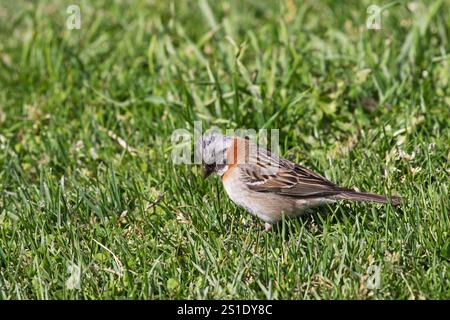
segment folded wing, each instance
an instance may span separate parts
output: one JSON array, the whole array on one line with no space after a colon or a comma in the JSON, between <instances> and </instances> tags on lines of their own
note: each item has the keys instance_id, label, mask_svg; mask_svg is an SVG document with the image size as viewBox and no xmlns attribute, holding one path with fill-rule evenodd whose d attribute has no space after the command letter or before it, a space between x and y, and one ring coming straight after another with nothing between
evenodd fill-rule
<instances>
[{"instance_id":1,"label":"folded wing","mask_svg":"<svg viewBox=\"0 0 450 320\"><path fill-rule=\"evenodd\" d=\"M336 195L345 191L350 191L351 189L342 188L318 174L308 169L276 156L267 151L263 152L260 151L257 158L250 159L248 163L239 165L243 179L249 189L259 192L269 192L299 198L308 198L332 196Z\"/></svg>"}]
</instances>

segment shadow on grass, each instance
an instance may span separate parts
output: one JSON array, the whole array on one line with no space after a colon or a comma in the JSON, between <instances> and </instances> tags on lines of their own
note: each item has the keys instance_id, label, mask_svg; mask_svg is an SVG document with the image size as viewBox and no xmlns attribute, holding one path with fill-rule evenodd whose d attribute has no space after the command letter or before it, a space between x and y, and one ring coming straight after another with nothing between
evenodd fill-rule
<instances>
[{"instance_id":1,"label":"shadow on grass","mask_svg":"<svg viewBox=\"0 0 450 320\"><path fill-rule=\"evenodd\" d=\"M333 204L327 204L308 209L305 213L300 216L291 218L286 218L273 225L271 232L280 235L284 228L288 230L287 235L297 234L303 226L304 227L313 234L317 235L322 234L325 225L330 226L338 224L347 225L354 225L357 221L359 217L364 218L363 226L369 223L373 222L370 205L375 205L377 204L365 203L353 204L344 201ZM404 211L401 206L391 208L392 210L401 215Z\"/></svg>"}]
</instances>

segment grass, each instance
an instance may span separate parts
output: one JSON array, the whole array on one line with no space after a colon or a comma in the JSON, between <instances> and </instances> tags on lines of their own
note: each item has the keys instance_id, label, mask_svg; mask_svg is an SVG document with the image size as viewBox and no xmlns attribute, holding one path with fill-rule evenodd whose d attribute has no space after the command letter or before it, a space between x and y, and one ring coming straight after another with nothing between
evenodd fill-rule
<instances>
[{"instance_id":1,"label":"grass","mask_svg":"<svg viewBox=\"0 0 450 320\"><path fill-rule=\"evenodd\" d=\"M450 139L450 7L448 1L377 3L387 7L382 16L382 30L366 29L367 8L373 1L348 1L345 5L334 1L124 1L77 1L81 9L81 30L68 30L65 26L71 1L5 2L0 3L0 299L167 299L248 299L450 299L449 143ZM340 203L322 208L310 216L282 222L275 232L265 233L261 223L228 200L218 178L202 180L200 166L171 164L171 133L178 128L193 130L193 121L202 121L203 127L280 129L281 154L321 173L339 184L367 191L404 196L404 203L399 209L375 204Z\"/></svg>"}]
</instances>

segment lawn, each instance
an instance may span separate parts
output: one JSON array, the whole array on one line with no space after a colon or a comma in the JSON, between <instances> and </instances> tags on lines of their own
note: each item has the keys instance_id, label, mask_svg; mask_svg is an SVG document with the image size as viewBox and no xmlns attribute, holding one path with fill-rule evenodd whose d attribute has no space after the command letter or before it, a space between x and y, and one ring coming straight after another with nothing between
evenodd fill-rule
<instances>
[{"instance_id":1,"label":"lawn","mask_svg":"<svg viewBox=\"0 0 450 320\"><path fill-rule=\"evenodd\" d=\"M380 29L368 28L373 1L159 1L16 1L0 3L0 299L446 299L450 299L450 43L450 1L381 2ZM380 204L342 202L317 209L313 214L297 219L282 221L273 232L265 232L262 223L229 201L218 177L203 179L200 165L175 165L172 161L172 133L179 128L193 132L194 121L201 121L204 129L216 126L222 129L253 128L279 129L281 155L318 172L341 185L365 191L403 196L404 200L399 208ZM74 3L80 7L80 29L68 29L74 13L67 8Z\"/></svg>"}]
</instances>

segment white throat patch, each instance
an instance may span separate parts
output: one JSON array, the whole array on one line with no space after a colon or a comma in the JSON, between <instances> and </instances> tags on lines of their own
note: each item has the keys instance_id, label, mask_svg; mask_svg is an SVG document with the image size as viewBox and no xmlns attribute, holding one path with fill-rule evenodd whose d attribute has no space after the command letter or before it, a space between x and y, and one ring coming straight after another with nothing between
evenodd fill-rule
<instances>
[{"instance_id":1,"label":"white throat patch","mask_svg":"<svg viewBox=\"0 0 450 320\"><path fill-rule=\"evenodd\" d=\"M228 170L229 166L227 165L224 166L224 167L218 170L217 169L217 173L219 176L223 176L223 174Z\"/></svg>"}]
</instances>

